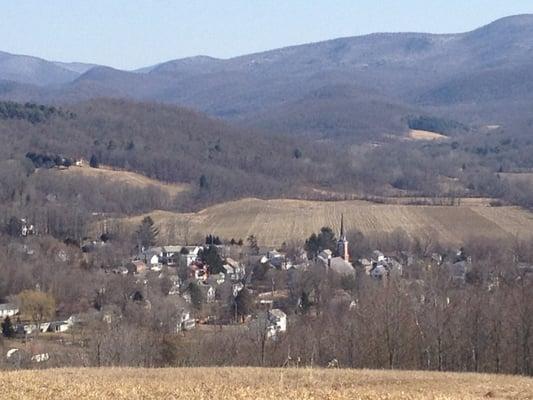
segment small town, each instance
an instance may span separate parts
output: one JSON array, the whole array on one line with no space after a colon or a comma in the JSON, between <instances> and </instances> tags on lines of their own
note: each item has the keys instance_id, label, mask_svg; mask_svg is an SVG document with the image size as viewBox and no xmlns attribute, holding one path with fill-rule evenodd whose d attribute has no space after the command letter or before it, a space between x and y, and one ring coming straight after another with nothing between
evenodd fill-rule
<instances>
[{"instance_id":1,"label":"small town","mask_svg":"<svg viewBox=\"0 0 533 400\"><path fill-rule=\"evenodd\" d=\"M362 295L376 296L392 289L409 294L414 312L428 302L427 296L434 296L434 301L444 301L444 309L453 302L451 295L461 298L473 287L480 287L488 293L496 291L509 274L533 283L533 265L517 264L510 271L494 273L479 270L465 248L438 251L434 243L413 243L400 231L388 235L387 252L371 249L352 251L348 237L355 237L346 229L342 215L336 230L326 227L309 237L302 246L285 245L280 248L262 248L257 237L226 241L213 234L206 235L204 243L193 245L171 244L156 246L158 231L150 217L145 218L136 231L137 249L133 256L111 262L115 257L101 257L113 249L113 233L103 232L97 240L86 240L74 252L72 242L55 250L54 259L67 265L75 254L84 263L103 262L89 273L102 285L96 288L88 304L72 304L68 311L37 286L6 299L0 306L2 332L8 346L4 362L17 367L34 364L69 365L73 360L63 361L73 348L76 356L75 364L95 362L78 352L96 340L93 336L110 332L126 320L153 319L160 335L188 341L203 336L204 340L220 332L230 335L252 335L262 343L260 365L265 364L269 349L275 349L295 332L290 331L303 320L318 320L339 307L349 313L361 312ZM38 229L23 218L19 224L18 244L12 250L30 258L38 256L32 246L39 242ZM284 358L275 357L280 364L322 362L324 366L339 366L338 352L332 352L315 361L315 354L293 357L289 351ZM99 350L97 364L101 365L106 357ZM445 284L448 289L440 294L433 291ZM361 256L354 260L352 254Z\"/></svg>"},{"instance_id":2,"label":"small town","mask_svg":"<svg viewBox=\"0 0 533 400\"><path fill-rule=\"evenodd\" d=\"M423 400L533 399L533 2L524 0L421 1L299 1L201 0L191 1L25 0L2 3L0 67L0 399L194 400L351 399Z\"/></svg>"}]
</instances>

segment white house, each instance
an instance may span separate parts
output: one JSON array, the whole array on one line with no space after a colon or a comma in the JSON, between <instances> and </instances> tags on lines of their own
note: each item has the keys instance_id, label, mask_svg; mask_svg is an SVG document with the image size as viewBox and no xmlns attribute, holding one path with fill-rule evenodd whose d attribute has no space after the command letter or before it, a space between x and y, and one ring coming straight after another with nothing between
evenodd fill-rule
<instances>
[{"instance_id":1,"label":"white house","mask_svg":"<svg viewBox=\"0 0 533 400\"><path fill-rule=\"evenodd\" d=\"M236 261L231 258L226 258L226 262L223 266L226 275L231 281L235 282L239 281L243 279L245 275L245 269L243 265Z\"/></svg>"},{"instance_id":2,"label":"white house","mask_svg":"<svg viewBox=\"0 0 533 400\"><path fill-rule=\"evenodd\" d=\"M74 324L74 320L72 316L66 320L56 321L50 322L47 331L56 333L65 332L69 330Z\"/></svg>"},{"instance_id":3,"label":"white house","mask_svg":"<svg viewBox=\"0 0 533 400\"><path fill-rule=\"evenodd\" d=\"M185 266L188 267L193 263L197 261L200 250L202 250L202 247L198 246L185 246L181 249L185 249L180 251L179 255L180 259L180 264Z\"/></svg>"},{"instance_id":4,"label":"white house","mask_svg":"<svg viewBox=\"0 0 533 400\"><path fill-rule=\"evenodd\" d=\"M17 306L13 304L9 303L5 303L7 304L0 304L0 318L4 319L6 317L11 317L17 314L18 314L19 310Z\"/></svg>"},{"instance_id":5,"label":"white house","mask_svg":"<svg viewBox=\"0 0 533 400\"><path fill-rule=\"evenodd\" d=\"M268 311L268 318L269 324L267 333L267 337L271 338L275 338L279 333L286 332L287 328L287 316L282 310L278 309L273 309Z\"/></svg>"},{"instance_id":6,"label":"white house","mask_svg":"<svg viewBox=\"0 0 533 400\"><path fill-rule=\"evenodd\" d=\"M178 319L176 327L176 332L186 331L190 330L194 328L196 324L196 322L191 316L189 311L183 310L182 310Z\"/></svg>"}]
</instances>

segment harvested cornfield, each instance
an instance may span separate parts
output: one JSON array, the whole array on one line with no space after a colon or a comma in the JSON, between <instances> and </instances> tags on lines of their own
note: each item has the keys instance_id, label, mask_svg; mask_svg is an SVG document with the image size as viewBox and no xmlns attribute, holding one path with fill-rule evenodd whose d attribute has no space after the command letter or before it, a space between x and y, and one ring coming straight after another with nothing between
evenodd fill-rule
<instances>
[{"instance_id":1,"label":"harvested cornfield","mask_svg":"<svg viewBox=\"0 0 533 400\"><path fill-rule=\"evenodd\" d=\"M410 139L417 140L431 140L429 141L436 140L443 140L448 138L447 136L434 132L423 130L416 130L412 129L411 131L410 129L408 136Z\"/></svg>"},{"instance_id":2,"label":"harvested cornfield","mask_svg":"<svg viewBox=\"0 0 533 400\"><path fill-rule=\"evenodd\" d=\"M190 190L190 185L181 183L165 183L134 172L114 169L106 166L101 166L98 168L91 168L87 166L80 167L74 166L64 170L57 170L58 174L92 179L104 181L108 183L116 183L128 185L137 189L146 189L152 187L159 189L172 196L176 196Z\"/></svg>"},{"instance_id":3,"label":"harvested cornfield","mask_svg":"<svg viewBox=\"0 0 533 400\"><path fill-rule=\"evenodd\" d=\"M533 214L516 207L490 207L482 202L462 202L460 206L427 206L392 204L378 204L362 201L337 201L333 202L278 199L274 200L245 199L219 204L196 213L181 214L158 211L149 214L160 228L162 242L193 242L204 237L208 234L214 234L226 239L247 237L252 234L257 236L261 245L274 246L293 240L303 240L324 226L338 228L342 213L348 231L356 229L369 236L391 231L400 228L413 237L430 232L443 242L456 244L474 237L501 239L517 236L521 238L530 238L533 234ZM145 215L117 220L131 228L136 227Z\"/></svg>"},{"instance_id":4,"label":"harvested cornfield","mask_svg":"<svg viewBox=\"0 0 533 400\"><path fill-rule=\"evenodd\" d=\"M412 400L433 399L511 399L524 400L533 398L533 379L524 377L471 374L398 371L287 369L231 368L158 369L67 369L32 371L3 372L0 393L1 399L52 399L56 400L77 399L111 400L160 399L277 399L329 399L333 400L378 399L408 399Z\"/></svg>"}]
</instances>

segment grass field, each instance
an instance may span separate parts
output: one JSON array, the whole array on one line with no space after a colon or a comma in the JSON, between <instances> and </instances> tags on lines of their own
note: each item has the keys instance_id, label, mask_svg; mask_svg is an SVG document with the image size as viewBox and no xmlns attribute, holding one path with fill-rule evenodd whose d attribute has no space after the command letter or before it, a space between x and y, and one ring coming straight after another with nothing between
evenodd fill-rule
<instances>
[{"instance_id":1,"label":"grass field","mask_svg":"<svg viewBox=\"0 0 533 400\"><path fill-rule=\"evenodd\" d=\"M472 237L483 237L501 239L515 235L525 239L533 236L533 214L515 207L488 207L483 200L463 201L460 206L421 206L394 204L378 204L362 201L311 201L279 199L275 200L243 199L237 201L222 203L195 213L181 214L162 211L156 211L149 214L160 228L162 241L191 242L211 233L226 239L246 238L249 234L256 234L261 245L277 246L286 241L304 239L324 226L338 228L342 213L348 230L357 229L369 236L383 232L391 232L397 228L403 228L411 237L427 231L437 232L440 241L455 244ZM145 215L119 220L132 228L140 223Z\"/></svg>"},{"instance_id":2,"label":"grass field","mask_svg":"<svg viewBox=\"0 0 533 400\"><path fill-rule=\"evenodd\" d=\"M413 129L409 131L408 136L410 139L417 140L443 140L448 138L447 136L434 132L422 130L413 130Z\"/></svg>"},{"instance_id":3,"label":"grass field","mask_svg":"<svg viewBox=\"0 0 533 400\"><path fill-rule=\"evenodd\" d=\"M66 175L88 177L88 178L101 179L111 183L118 183L130 185L133 187L141 189L151 187L156 187L173 196L183 193L189 190L190 186L186 184L168 184L145 176L134 172L113 169L105 166L101 166L98 168L90 168L89 166L77 167L74 166L64 170L57 170L57 173Z\"/></svg>"},{"instance_id":4,"label":"grass field","mask_svg":"<svg viewBox=\"0 0 533 400\"><path fill-rule=\"evenodd\" d=\"M524 400L533 398L533 379L521 377L472 374L414 372L406 371L332 370L306 369L211 368L210 368L192 369L74 369L7 372L1 373L0 398L5 399L51 399L58 400L73 399L116 400L155 399L204 399L208 400L227 399L266 399L285 400L327 399L334 400L379 399L441 400L454 399L472 400L477 399L511 399Z\"/></svg>"},{"instance_id":5,"label":"grass field","mask_svg":"<svg viewBox=\"0 0 533 400\"><path fill-rule=\"evenodd\" d=\"M520 184L524 184L531 185L533 182L533 172L517 172L515 173L509 172L507 173L499 173L498 175L502 178L507 180L512 183Z\"/></svg>"}]
</instances>

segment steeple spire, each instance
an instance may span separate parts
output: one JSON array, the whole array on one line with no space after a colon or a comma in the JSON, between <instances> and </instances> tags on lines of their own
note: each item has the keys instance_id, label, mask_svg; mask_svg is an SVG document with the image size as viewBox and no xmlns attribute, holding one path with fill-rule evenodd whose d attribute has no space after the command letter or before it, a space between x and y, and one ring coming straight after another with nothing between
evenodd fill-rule
<instances>
[{"instance_id":1,"label":"steeple spire","mask_svg":"<svg viewBox=\"0 0 533 400\"><path fill-rule=\"evenodd\" d=\"M346 233L344 227L344 217L342 213L341 215L341 219L340 234L339 239L337 245L337 251L340 257L342 257L345 261L349 261L348 240L347 242Z\"/></svg>"}]
</instances>

